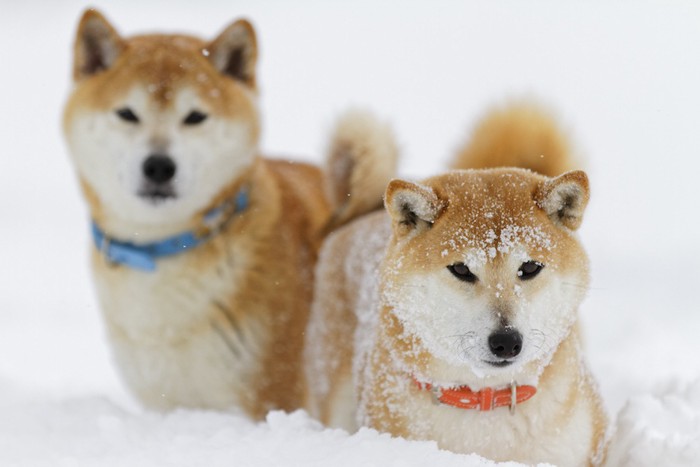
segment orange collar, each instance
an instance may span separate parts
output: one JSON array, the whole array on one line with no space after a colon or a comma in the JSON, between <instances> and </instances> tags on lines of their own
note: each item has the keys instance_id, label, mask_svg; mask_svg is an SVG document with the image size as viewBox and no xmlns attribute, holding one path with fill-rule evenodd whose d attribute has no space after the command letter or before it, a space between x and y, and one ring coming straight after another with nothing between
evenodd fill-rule
<instances>
[{"instance_id":1,"label":"orange collar","mask_svg":"<svg viewBox=\"0 0 700 467\"><path fill-rule=\"evenodd\" d=\"M419 389L431 391L436 402L462 409L476 409L480 411L489 411L499 407L509 407L512 415L515 411L515 406L520 403L525 402L535 395L536 391L536 387L527 385L519 386L514 382L507 388L496 390L492 388L484 388L479 391L473 391L467 386L462 386L450 388L442 388L434 386L429 383L422 383L413 377L413 382L417 385Z\"/></svg>"}]
</instances>

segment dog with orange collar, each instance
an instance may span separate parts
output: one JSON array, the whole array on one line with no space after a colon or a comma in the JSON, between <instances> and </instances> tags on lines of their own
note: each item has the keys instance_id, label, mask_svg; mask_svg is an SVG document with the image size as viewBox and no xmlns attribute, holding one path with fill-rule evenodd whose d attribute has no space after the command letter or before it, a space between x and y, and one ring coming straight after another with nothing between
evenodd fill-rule
<instances>
[{"instance_id":1,"label":"dog with orange collar","mask_svg":"<svg viewBox=\"0 0 700 467\"><path fill-rule=\"evenodd\" d=\"M463 453L475 453L497 461L547 462L559 465L594 465L603 461L607 419L594 382L583 361L576 313L588 287L588 259L576 235L590 194L586 173L573 169L567 143L549 116L537 107L519 104L488 115L453 165L470 170L456 170L417 183L393 179L385 193L386 212L371 214L334 233L324 242L316 272L317 284L307 336L305 361L309 392L308 409L324 423L353 431L362 425L410 439L436 441L440 448ZM490 168L490 165L520 166L516 168Z\"/></svg>"}]
</instances>

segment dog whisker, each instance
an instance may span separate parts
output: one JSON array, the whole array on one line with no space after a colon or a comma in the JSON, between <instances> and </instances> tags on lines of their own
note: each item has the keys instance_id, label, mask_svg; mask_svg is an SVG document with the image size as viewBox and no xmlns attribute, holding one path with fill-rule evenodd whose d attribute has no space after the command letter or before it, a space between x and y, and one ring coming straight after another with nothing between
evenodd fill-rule
<instances>
[{"instance_id":1,"label":"dog whisker","mask_svg":"<svg viewBox=\"0 0 700 467\"><path fill-rule=\"evenodd\" d=\"M546 334L538 329L531 329L530 333L532 341L533 341L532 346L539 351L543 350L544 346L546 343Z\"/></svg>"},{"instance_id":2,"label":"dog whisker","mask_svg":"<svg viewBox=\"0 0 700 467\"><path fill-rule=\"evenodd\" d=\"M452 340L452 345L456 352L461 358L466 360L469 353L474 346L472 342L477 333L473 331L469 331L469 332L451 335L447 335L443 338Z\"/></svg>"},{"instance_id":3,"label":"dog whisker","mask_svg":"<svg viewBox=\"0 0 700 467\"><path fill-rule=\"evenodd\" d=\"M562 282L563 285L566 285L571 287L575 287L583 289L588 289L589 287L585 285L581 284L574 283L570 282Z\"/></svg>"},{"instance_id":4,"label":"dog whisker","mask_svg":"<svg viewBox=\"0 0 700 467\"><path fill-rule=\"evenodd\" d=\"M602 287L594 287L586 285L568 282L562 282L562 284L567 286L579 288L581 289L593 291L598 290L605 290L608 288Z\"/></svg>"},{"instance_id":5,"label":"dog whisker","mask_svg":"<svg viewBox=\"0 0 700 467\"><path fill-rule=\"evenodd\" d=\"M447 338L457 338L472 337L476 335L477 333L474 331L469 331L465 333L456 334L452 335L447 335L443 337Z\"/></svg>"},{"instance_id":6,"label":"dog whisker","mask_svg":"<svg viewBox=\"0 0 700 467\"><path fill-rule=\"evenodd\" d=\"M540 350L542 354L548 354L554 351L557 346L558 346L558 342L553 342L550 336L556 335L555 330L549 327L545 330L549 332L547 332L537 329L532 329L531 331L532 335L537 337L540 342L535 346Z\"/></svg>"}]
</instances>

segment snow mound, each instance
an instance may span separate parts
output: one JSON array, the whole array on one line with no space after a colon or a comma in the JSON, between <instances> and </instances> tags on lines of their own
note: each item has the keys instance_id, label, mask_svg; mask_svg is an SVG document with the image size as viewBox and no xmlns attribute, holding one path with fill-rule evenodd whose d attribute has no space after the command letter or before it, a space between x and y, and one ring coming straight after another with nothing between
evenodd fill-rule
<instances>
[{"instance_id":1,"label":"snow mound","mask_svg":"<svg viewBox=\"0 0 700 467\"><path fill-rule=\"evenodd\" d=\"M121 466L232 466L335 466L432 466L451 467L520 466L516 463L495 463L474 455L465 456L439 450L435 443L408 441L367 429L351 435L342 430L324 428L304 412L271 412L265 422L255 423L239 414L207 411L180 410L166 414L126 410L101 397L88 397L53 401L45 395L25 396L0 381L0 466L58 467Z\"/></svg>"},{"instance_id":2,"label":"snow mound","mask_svg":"<svg viewBox=\"0 0 700 467\"><path fill-rule=\"evenodd\" d=\"M696 466L700 457L700 379L690 384L670 384L656 395L644 395L630 399L618 415L608 454L608 466L633 466L637 467L667 465L680 466Z\"/></svg>"}]
</instances>

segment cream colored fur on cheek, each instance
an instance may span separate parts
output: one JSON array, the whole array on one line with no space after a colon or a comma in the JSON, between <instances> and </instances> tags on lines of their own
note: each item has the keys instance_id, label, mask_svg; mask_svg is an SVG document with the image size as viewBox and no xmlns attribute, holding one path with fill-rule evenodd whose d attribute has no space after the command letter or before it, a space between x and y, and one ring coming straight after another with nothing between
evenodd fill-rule
<instances>
[{"instance_id":1,"label":"cream colored fur on cheek","mask_svg":"<svg viewBox=\"0 0 700 467\"><path fill-rule=\"evenodd\" d=\"M567 337L577 317L576 311L581 299L565 284L576 281L574 277L555 275L545 287L528 300L522 298L516 302L516 310L512 324L523 334L524 344L522 358L530 360L538 360L546 364L562 340Z\"/></svg>"},{"instance_id":2,"label":"cream colored fur on cheek","mask_svg":"<svg viewBox=\"0 0 700 467\"><path fill-rule=\"evenodd\" d=\"M468 297L466 293L460 293L445 282L457 280L446 270L428 274L415 274L408 277L395 289L395 293L387 294L396 315L401 321L407 333L418 336L429 352L436 357L458 367L480 365L480 361L473 361L471 357L474 353L464 346L475 346L480 335L488 334L496 324L486 311L488 306L484 300Z\"/></svg>"},{"instance_id":3,"label":"cream colored fur on cheek","mask_svg":"<svg viewBox=\"0 0 700 467\"><path fill-rule=\"evenodd\" d=\"M494 367L485 362L495 360L489 349L488 336L499 327L499 318L492 310L489 296L472 292L468 283L452 284L456 279L446 270L426 274L415 274L402 278L401 285L390 288L387 298L397 317L401 320L406 333L417 336L426 350L438 360L432 369L433 382L470 384L479 387L488 381L492 384L507 385L513 379L534 384L559 344L568 335L576 317L576 309L581 299L565 285L576 280L572 277L541 277L549 283L530 298L522 291L528 284L516 283L507 286L489 287L489 295L497 296L504 287L514 288L513 299L508 305L515 311L511 318L511 324L523 335L523 350L510 366L501 368Z\"/></svg>"},{"instance_id":4,"label":"cream colored fur on cheek","mask_svg":"<svg viewBox=\"0 0 700 467\"><path fill-rule=\"evenodd\" d=\"M240 395L245 393L259 366L260 355L268 343L263 323L250 318L238 331L219 323L225 322L215 304L236 291L232 289L241 270L222 267L196 271L183 271L183 258L160 262L158 274L148 274L106 266L103 259L95 253L94 264L96 285L119 369L129 386L147 406L164 409L180 406L222 408L244 405ZM232 246L232 254L236 255L242 267L246 260L245 252ZM226 263L226 256L222 256L221 262Z\"/></svg>"}]
</instances>

